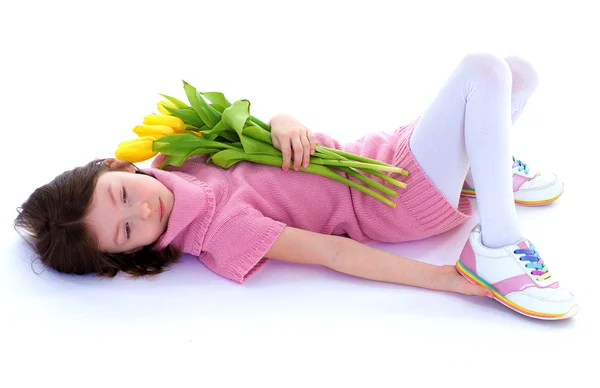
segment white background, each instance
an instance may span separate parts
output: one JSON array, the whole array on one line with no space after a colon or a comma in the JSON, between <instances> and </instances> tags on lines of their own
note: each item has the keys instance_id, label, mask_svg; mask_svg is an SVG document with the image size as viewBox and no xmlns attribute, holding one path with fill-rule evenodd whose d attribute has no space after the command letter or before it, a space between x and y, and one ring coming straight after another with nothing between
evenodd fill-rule
<instances>
[{"instance_id":1,"label":"white background","mask_svg":"<svg viewBox=\"0 0 600 388\"><path fill-rule=\"evenodd\" d=\"M598 316L597 224L598 220L597 147L599 91L598 23L593 1L310 1L121 1L71 2L59 1L3 1L0 10L0 98L3 164L0 276L0 387L24 387L55 383L65 387L126 386L239 386L244 383L265 386L516 386L597 386ZM518 209L523 228L561 282L580 298L581 312L570 321L545 322L523 317L490 300L367 281L321 269L271 261L244 286L219 278L189 256L170 271L151 280L76 278L42 270L32 253L11 227L18 207L36 187L62 172L97 157L111 157L118 142L135 137L131 130L147 114L155 111L159 92L183 97L182 78L203 91L223 91L230 100L250 99L252 114L266 121L277 113L293 114L314 131L327 132L341 141L360 137L368 131L391 130L417 117L460 58L474 51L521 55L535 64L540 76L541 86L513 131L513 153L536 168L558 172L565 182L565 195L548 207ZM375 246L413 258L438 264L454 263L477 216L469 223L445 235L418 242Z\"/></svg>"}]
</instances>

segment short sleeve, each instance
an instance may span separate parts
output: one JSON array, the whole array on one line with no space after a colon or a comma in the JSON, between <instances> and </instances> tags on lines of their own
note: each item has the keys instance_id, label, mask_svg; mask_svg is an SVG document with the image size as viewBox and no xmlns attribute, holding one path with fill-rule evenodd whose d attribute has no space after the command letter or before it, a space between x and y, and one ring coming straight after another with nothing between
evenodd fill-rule
<instances>
[{"instance_id":1,"label":"short sleeve","mask_svg":"<svg viewBox=\"0 0 600 388\"><path fill-rule=\"evenodd\" d=\"M259 211L253 208L245 208L222 222L213 222L216 226L207 235L199 258L201 262L214 272L226 278L242 283L258 270L266 261L265 254L272 246L283 230L286 225L281 222L265 216Z\"/></svg>"}]
</instances>

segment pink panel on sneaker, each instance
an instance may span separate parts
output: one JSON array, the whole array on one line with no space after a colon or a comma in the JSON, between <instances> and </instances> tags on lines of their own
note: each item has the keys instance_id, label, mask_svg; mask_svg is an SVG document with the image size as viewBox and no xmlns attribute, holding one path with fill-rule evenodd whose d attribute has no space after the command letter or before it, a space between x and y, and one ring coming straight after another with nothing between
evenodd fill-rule
<instances>
[{"instance_id":1,"label":"pink panel on sneaker","mask_svg":"<svg viewBox=\"0 0 600 388\"><path fill-rule=\"evenodd\" d=\"M529 180L529 178L521 176L521 175L514 174L513 177L513 191L517 191L523 184L524 183Z\"/></svg>"},{"instance_id":2,"label":"pink panel on sneaker","mask_svg":"<svg viewBox=\"0 0 600 388\"><path fill-rule=\"evenodd\" d=\"M527 288L536 285L527 274L523 274L511 278L505 279L491 285L504 296L512 292L521 291Z\"/></svg>"},{"instance_id":3,"label":"pink panel on sneaker","mask_svg":"<svg viewBox=\"0 0 600 388\"><path fill-rule=\"evenodd\" d=\"M536 172L533 178L527 178L520 175L514 174L513 175L513 191L517 191L523 184L523 183L536 177L540 175L540 172Z\"/></svg>"},{"instance_id":4,"label":"pink panel on sneaker","mask_svg":"<svg viewBox=\"0 0 600 388\"><path fill-rule=\"evenodd\" d=\"M505 279L491 285L504 296L512 292L521 291L530 287L551 288L558 288L560 283L556 282L544 287L541 287L535 284L527 274L523 274L511 278Z\"/></svg>"},{"instance_id":5,"label":"pink panel on sneaker","mask_svg":"<svg viewBox=\"0 0 600 388\"><path fill-rule=\"evenodd\" d=\"M475 255L471 245L470 240L467 240L467 241L462 251L460 256L460 260L465 267L466 267L473 272L476 273L476 266Z\"/></svg>"},{"instance_id":6,"label":"pink panel on sneaker","mask_svg":"<svg viewBox=\"0 0 600 388\"><path fill-rule=\"evenodd\" d=\"M519 243L518 242L517 246L522 249L528 249L529 247L525 241L523 241Z\"/></svg>"}]
</instances>

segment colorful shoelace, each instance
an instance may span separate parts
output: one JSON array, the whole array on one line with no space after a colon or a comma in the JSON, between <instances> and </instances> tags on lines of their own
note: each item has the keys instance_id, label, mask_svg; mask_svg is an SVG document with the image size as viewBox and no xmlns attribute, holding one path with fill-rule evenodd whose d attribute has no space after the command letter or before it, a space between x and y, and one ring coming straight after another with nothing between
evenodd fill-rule
<instances>
[{"instance_id":1,"label":"colorful shoelace","mask_svg":"<svg viewBox=\"0 0 600 388\"><path fill-rule=\"evenodd\" d=\"M520 160L517 159L513 156L512 155L513 165L512 163L512 168L514 168L518 166L518 171L525 171L525 175L529 173L529 166L525 163Z\"/></svg>"},{"instance_id":2,"label":"colorful shoelace","mask_svg":"<svg viewBox=\"0 0 600 388\"><path fill-rule=\"evenodd\" d=\"M530 261L526 265L527 268L534 268L534 270L530 273L537 276L536 280L539 281L545 280L551 276L551 274L548 270L547 266L544 264L543 259L539 257L539 254L532 243L528 249L518 249L513 252L516 254L523 254L525 255L520 257L520 261Z\"/></svg>"}]
</instances>

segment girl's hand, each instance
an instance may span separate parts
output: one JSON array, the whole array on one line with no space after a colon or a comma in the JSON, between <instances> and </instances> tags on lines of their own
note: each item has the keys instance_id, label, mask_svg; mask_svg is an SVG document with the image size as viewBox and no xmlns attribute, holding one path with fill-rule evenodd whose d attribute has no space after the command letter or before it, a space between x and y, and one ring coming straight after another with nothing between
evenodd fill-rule
<instances>
[{"instance_id":1,"label":"girl's hand","mask_svg":"<svg viewBox=\"0 0 600 388\"><path fill-rule=\"evenodd\" d=\"M492 292L485 287L472 283L458 273L454 265L443 265L441 268L441 290L459 293L467 295L471 295L486 296L492 299L493 295Z\"/></svg>"},{"instance_id":2,"label":"girl's hand","mask_svg":"<svg viewBox=\"0 0 600 388\"><path fill-rule=\"evenodd\" d=\"M309 166L310 155L314 155L317 141L312 132L296 119L288 115L279 115L270 120L271 130L271 135L273 146L282 152L282 169L288 172L293 149L294 170L298 171L301 165L305 168Z\"/></svg>"}]
</instances>

